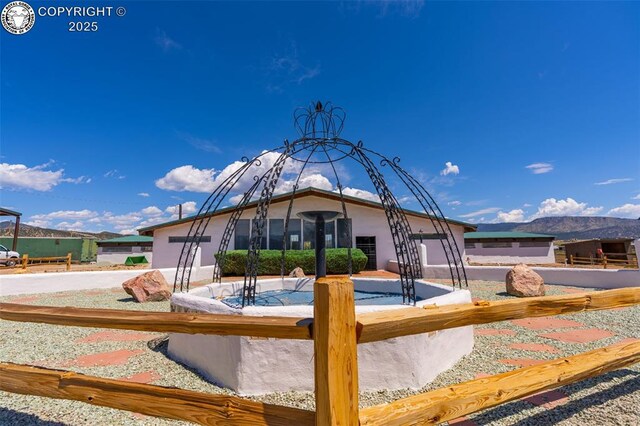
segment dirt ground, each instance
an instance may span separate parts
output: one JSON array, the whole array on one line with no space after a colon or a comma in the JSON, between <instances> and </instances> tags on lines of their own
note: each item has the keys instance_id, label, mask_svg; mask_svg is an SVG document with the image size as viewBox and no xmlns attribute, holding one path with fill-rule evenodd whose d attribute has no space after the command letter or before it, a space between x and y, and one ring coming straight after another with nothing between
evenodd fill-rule
<instances>
[{"instance_id":1,"label":"dirt ground","mask_svg":"<svg viewBox=\"0 0 640 426\"><path fill-rule=\"evenodd\" d=\"M20 266L12 267L7 267L3 265L0 265L0 275L17 274L64 272L66 272L66 265L62 263L51 264L29 265L26 269L22 269ZM71 264L71 271L109 271L118 270L141 269L150 269L150 265L139 265L135 266L117 265L78 264Z\"/></svg>"}]
</instances>

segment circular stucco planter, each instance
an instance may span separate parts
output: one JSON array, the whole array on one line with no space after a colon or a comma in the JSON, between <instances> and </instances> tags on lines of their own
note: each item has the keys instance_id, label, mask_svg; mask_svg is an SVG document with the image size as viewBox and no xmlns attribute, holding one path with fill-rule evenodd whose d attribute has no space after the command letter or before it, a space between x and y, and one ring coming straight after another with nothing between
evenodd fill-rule
<instances>
[{"instance_id":1,"label":"circular stucco planter","mask_svg":"<svg viewBox=\"0 0 640 426\"><path fill-rule=\"evenodd\" d=\"M197 370L206 378L221 386L227 387L242 395L252 395L274 392L297 391L314 391L313 341L233 336L197 335L171 333L169 337L168 353L171 358ZM433 380L440 373L450 368L473 349L473 327L463 327L391 339L358 345L359 389L365 391L388 389L419 389ZM172 309L178 312L193 312L264 316L313 317L313 306L250 306L240 309L231 307L215 299L241 294L243 282L231 282L200 287L187 293L175 293L171 299ZM450 287L418 280L416 284L416 295L422 299L415 306L472 303L469 290L454 290ZM257 292L279 289L313 291L313 279L286 278L258 280ZM401 293L399 280L353 278L355 289L360 291ZM369 306L356 306L356 313L400 309L406 309L407 305L373 305Z\"/></svg>"}]
</instances>

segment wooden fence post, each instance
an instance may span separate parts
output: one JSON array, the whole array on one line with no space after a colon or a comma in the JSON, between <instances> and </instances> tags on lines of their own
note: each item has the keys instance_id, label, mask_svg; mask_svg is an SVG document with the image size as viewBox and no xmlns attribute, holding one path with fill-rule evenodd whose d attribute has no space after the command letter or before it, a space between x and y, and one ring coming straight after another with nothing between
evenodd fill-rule
<instances>
[{"instance_id":1,"label":"wooden fence post","mask_svg":"<svg viewBox=\"0 0 640 426\"><path fill-rule=\"evenodd\" d=\"M71 265L72 253L68 253L67 255L66 264L66 270L69 271L71 270Z\"/></svg>"},{"instance_id":2,"label":"wooden fence post","mask_svg":"<svg viewBox=\"0 0 640 426\"><path fill-rule=\"evenodd\" d=\"M606 269L607 269L607 257L605 256L603 256L603 268ZM614 265L614 270L615 268L615 263Z\"/></svg>"},{"instance_id":3,"label":"wooden fence post","mask_svg":"<svg viewBox=\"0 0 640 426\"><path fill-rule=\"evenodd\" d=\"M359 425L358 399L358 373L354 289L352 281L345 277L333 278L324 277L316 281L314 285L314 323L313 327L315 374L316 425Z\"/></svg>"},{"instance_id":4,"label":"wooden fence post","mask_svg":"<svg viewBox=\"0 0 640 426\"><path fill-rule=\"evenodd\" d=\"M570 255L570 264L572 265L574 264L573 255Z\"/></svg>"},{"instance_id":5,"label":"wooden fence post","mask_svg":"<svg viewBox=\"0 0 640 426\"><path fill-rule=\"evenodd\" d=\"M28 262L28 258L29 258L28 254L23 254L22 263L22 269L26 269Z\"/></svg>"}]
</instances>

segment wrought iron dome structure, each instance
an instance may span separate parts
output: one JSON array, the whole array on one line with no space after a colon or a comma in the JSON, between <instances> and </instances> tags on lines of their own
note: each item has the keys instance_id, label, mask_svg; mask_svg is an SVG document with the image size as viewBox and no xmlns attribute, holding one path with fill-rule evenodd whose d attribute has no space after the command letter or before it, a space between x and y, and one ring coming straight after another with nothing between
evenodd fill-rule
<instances>
[{"instance_id":1,"label":"wrought iron dome structure","mask_svg":"<svg viewBox=\"0 0 640 426\"><path fill-rule=\"evenodd\" d=\"M404 211L386 183L381 169L389 170L399 178L419 203L436 231L443 236L440 241L448 263L452 285L461 287L468 284L459 248L448 223L434 199L418 180L400 166L399 157L389 158L364 146L361 141L355 144L340 137L346 115L342 108L333 106L330 102L323 104L319 101L306 108L299 108L294 111L294 125L300 136L293 142L286 140L282 146L265 151L251 159L243 157L240 166L222 181L208 197L191 223L188 235L180 253L173 291L188 291L195 252L212 217L243 177L254 174L252 184L241 196L240 200L232 211L223 233L217 253L214 281L220 282L227 250L238 221L250 202L257 203L250 236L242 296L242 306L255 304L257 278L262 239L265 235L268 212L273 195L286 164L295 166L297 174L291 193L284 225L284 239L286 240L294 200L303 174L309 165L325 164L329 166L336 181L336 190L340 197L343 218L349 219L339 174L335 163L350 158L363 168L372 182L384 210L393 242L399 269L403 300L404 304L415 304L415 280L423 277L416 241L411 238L412 231ZM352 243L351 227L347 226L349 276L351 273L351 247ZM281 276L285 275L284 262L287 243L283 241L281 264ZM275 154L275 160L272 164L266 164L267 158L272 159Z\"/></svg>"}]
</instances>

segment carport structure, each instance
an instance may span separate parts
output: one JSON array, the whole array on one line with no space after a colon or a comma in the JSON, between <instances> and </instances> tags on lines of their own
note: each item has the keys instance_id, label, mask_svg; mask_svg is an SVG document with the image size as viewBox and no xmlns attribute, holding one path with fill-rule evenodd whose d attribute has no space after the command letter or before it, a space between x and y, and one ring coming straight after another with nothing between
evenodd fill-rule
<instances>
[{"instance_id":1,"label":"carport structure","mask_svg":"<svg viewBox=\"0 0 640 426\"><path fill-rule=\"evenodd\" d=\"M12 248L13 251L16 251L20 224L21 213L8 209L0 207L0 216L11 216L15 217L15 224L13 237Z\"/></svg>"}]
</instances>

